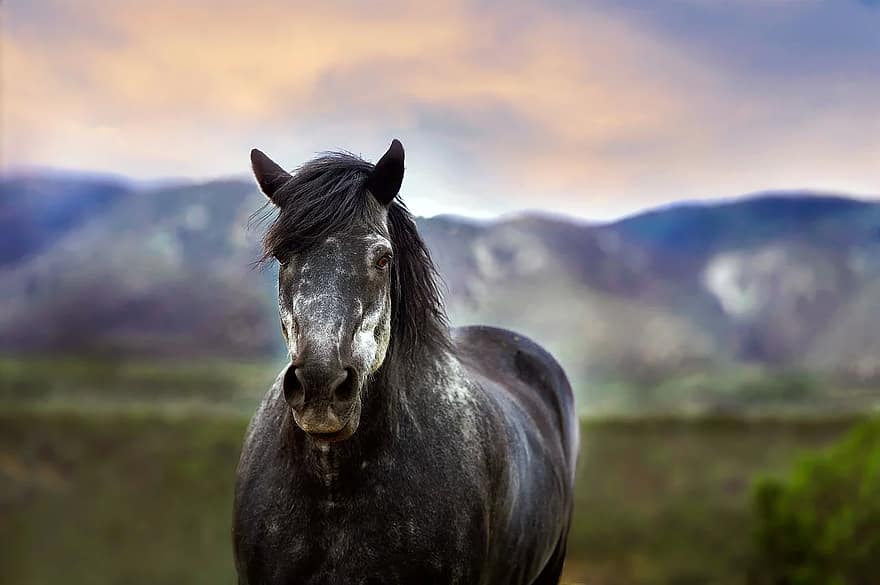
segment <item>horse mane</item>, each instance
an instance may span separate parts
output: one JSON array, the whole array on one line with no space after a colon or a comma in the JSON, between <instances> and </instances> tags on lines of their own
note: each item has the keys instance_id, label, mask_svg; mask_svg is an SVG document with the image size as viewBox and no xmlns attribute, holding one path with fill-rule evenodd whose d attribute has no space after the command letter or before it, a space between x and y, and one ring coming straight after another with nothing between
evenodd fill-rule
<instances>
[{"instance_id":1,"label":"horse mane","mask_svg":"<svg viewBox=\"0 0 880 585\"><path fill-rule=\"evenodd\" d=\"M381 231L380 216L381 204L368 192L365 183L375 165L347 152L328 152L304 164L294 171L290 180L273 195L273 201L279 211L263 236L263 251L260 264L274 258L282 260L286 255L306 250L331 236L348 232L360 222ZM387 208L388 234L394 250L391 278L391 338L388 355L412 359L420 349L450 351L452 347L436 267L424 242L419 235L413 216L398 195Z\"/></svg>"}]
</instances>

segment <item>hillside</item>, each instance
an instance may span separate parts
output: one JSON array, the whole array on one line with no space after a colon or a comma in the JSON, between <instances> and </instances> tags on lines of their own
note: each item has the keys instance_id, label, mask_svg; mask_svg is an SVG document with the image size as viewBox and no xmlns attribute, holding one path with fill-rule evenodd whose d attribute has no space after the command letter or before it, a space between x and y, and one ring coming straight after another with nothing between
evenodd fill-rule
<instances>
[{"instance_id":1,"label":"hillside","mask_svg":"<svg viewBox=\"0 0 880 585\"><path fill-rule=\"evenodd\" d=\"M35 351L191 357L233 355L254 357L272 352L274 344L268 276L253 269L257 236L247 231L248 218L263 202L249 183L230 181L141 192L110 202L83 219L77 227L58 234L40 252L9 263L0 271L0 292L6 308L0 315L0 349L7 351Z\"/></svg>"},{"instance_id":2,"label":"hillside","mask_svg":"<svg viewBox=\"0 0 880 585\"><path fill-rule=\"evenodd\" d=\"M0 180L0 267L18 262L43 250L55 242L57 238L87 221L91 216L102 214L105 209L131 193L131 187L124 182L110 177L86 176L75 177L59 174L17 175Z\"/></svg>"},{"instance_id":3,"label":"hillside","mask_svg":"<svg viewBox=\"0 0 880 585\"><path fill-rule=\"evenodd\" d=\"M453 323L485 322L518 329L551 347L576 381L626 379L642 383L728 367L816 368L862 385L880 380L880 294L880 204L834 196L790 193L757 196L715 205L686 205L654 210L610 224L591 224L560 217L524 215L483 222L445 215L418 221L446 283L449 311ZM0 190L0 224L2 232L0 350L9 353L52 352L173 357L260 357L283 353L274 308L274 269L255 270L261 226L250 219L264 202L250 181L223 181L135 190L107 182L69 182L33 177L3 180Z\"/></svg>"}]
</instances>

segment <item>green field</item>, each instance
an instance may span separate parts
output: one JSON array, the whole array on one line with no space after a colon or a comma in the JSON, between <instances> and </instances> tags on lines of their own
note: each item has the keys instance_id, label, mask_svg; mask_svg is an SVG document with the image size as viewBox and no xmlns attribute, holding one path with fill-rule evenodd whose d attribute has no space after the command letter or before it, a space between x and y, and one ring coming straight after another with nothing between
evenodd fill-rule
<instances>
[{"instance_id":1,"label":"green field","mask_svg":"<svg viewBox=\"0 0 880 585\"><path fill-rule=\"evenodd\" d=\"M230 512L235 465L247 417L225 413L198 414L191 409L54 409L8 406L0 415L0 582L24 585L52 583L81 584L234 583L230 533ZM783 472L798 453L829 443L852 424L848 420L783 421L645 419L584 422L576 513L565 580L598 585L742 583L751 543L747 503L750 482L757 473Z\"/></svg>"},{"instance_id":2,"label":"green field","mask_svg":"<svg viewBox=\"0 0 880 585\"><path fill-rule=\"evenodd\" d=\"M277 364L108 362L100 359L56 358L0 359L0 584L155 584L234 583L230 526L233 478L240 444L248 418L281 365ZM785 474L798 456L832 442L856 422L854 416L815 416L757 416L592 418L584 420L576 508L566 571L566 582L596 585L719 585L743 583L752 548L749 496L753 480L759 475Z\"/></svg>"}]
</instances>

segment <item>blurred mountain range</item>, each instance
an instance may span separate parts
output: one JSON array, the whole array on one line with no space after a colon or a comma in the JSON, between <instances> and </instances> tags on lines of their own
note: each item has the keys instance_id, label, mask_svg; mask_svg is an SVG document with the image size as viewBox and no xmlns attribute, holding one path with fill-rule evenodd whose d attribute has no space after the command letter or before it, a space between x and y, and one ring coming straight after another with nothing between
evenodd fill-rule
<instances>
[{"instance_id":1,"label":"blurred mountain range","mask_svg":"<svg viewBox=\"0 0 880 585\"><path fill-rule=\"evenodd\" d=\"M551 347L574 377L656 379L672 374L737 364L817 370L863 384L880 381L880 203L805 192L788 192L752 196L715 204L685 204L654 210L612 223L593 224L562 217L527 214L485 222L444 215L418 221L446 283L448 308L453 323L484 322L514 328ZM261 226L253 216L265 203L251 182L235 180L143 187L118 178L57 173L31 173L2 178L0 193L0 351L8 353L62 353L162 357L255 358L283 353L275 311L274 268L255 269Z\"/></svg>"}]
</instances>

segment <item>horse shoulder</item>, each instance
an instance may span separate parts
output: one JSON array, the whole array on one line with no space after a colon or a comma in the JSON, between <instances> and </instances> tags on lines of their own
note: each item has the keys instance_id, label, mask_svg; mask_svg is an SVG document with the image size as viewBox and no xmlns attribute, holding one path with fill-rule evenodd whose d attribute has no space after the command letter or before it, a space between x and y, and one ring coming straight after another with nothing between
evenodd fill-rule
<instances>
[{"instance_id":1,"label":"horse shoulder","mask_svg":"<svg viewBox=\"0 0 880 585\"><path fill-rule=\"evenodd\" d=\"M526 387L530 393L539 395L550 402L555 413L574 419L575 412L573 394L567 376L559 363L549 352L526 336L509 330L490 326L474 325L454 328L453 336L458 352L473 370L515 391L520 387ZM559 421L564 425L567 421Z\"/></svg>"}]
</instances>

